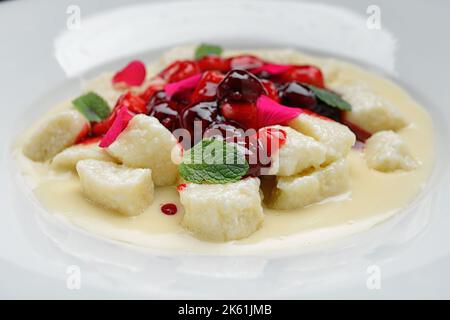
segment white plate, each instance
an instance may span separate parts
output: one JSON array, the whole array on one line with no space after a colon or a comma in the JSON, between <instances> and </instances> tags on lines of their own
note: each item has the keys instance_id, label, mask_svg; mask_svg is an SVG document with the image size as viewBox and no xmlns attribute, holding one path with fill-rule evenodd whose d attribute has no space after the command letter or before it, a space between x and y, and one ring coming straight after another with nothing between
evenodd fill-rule
<instances>
[{"instance_id":1,"label":"white plate","mask_svg":"<svg viewBox=\"0 0 450 320\"><path fill-rule=\"evenodd\" d=\"M450 95L448 67L449 45L440 35L450 28L450 23L445 14L450 8L449 4L425 2L378 1L381 17L381 29L370 29L375 8L360 5L348 6L280 1L201 1L137 4L125 7L126 1L109 1L108 7L88 1L77 1L81 14L81 29L67 29L78 9L70 6L72 1L13 1L0 4L0 60L1 116L0 137L3 148L1 162L0 198L2 202L0 229L0 297L67 298L115 297L132 298L307 298L352 297L356 298L427 297L450 297L450 289L442 286L442 282L449 283L448 267L450 263L450 196L448 129L450 118ZM369 231L335 243L300 251L295 255L223 257L205 256L178 256L162 252L156 253L94 237L67 225L43 211L24 190L10 154L11 144L15 136L55 102L76 94L81 82L79 76L122 64L130 57L154 57L164 49L181 43L209 41L231 47L293 47L333 56L339 56L367 65L395 78L429 109L435 125L438 158L434 172L426 189L409 208L387 222ZM69 290L70 285L78 269L81 275L81 289ZM370 281L381 271L381 289L371 289Z\"/></svg>"}]
</instances>

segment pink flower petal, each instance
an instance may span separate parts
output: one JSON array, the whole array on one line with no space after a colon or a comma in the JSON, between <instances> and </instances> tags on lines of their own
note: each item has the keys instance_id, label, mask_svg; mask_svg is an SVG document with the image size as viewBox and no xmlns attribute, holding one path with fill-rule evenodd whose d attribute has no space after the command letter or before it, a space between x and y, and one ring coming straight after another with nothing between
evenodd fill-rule
<instances>
[{"instance_id":1,"label":"pink flower petal","mask_svg":"<svg viewBox=\"0 0 450 320\"><path fill-rule=\"evenodd\" d=\"M115 74L112 80L113 83L118 83L122 82L130 86L140 86L144 82L146 75L146 69L144 63L138 60L133 60L135 61L130 62L126 67L119 71Z\"/></svg>"},{"instance_id":2,"label":"pink flower petal","mask_svg":"<svg viewBox=\"0 0 450 320\"><path fill-rule=\"evenodd\" d=\"M190 89L194 89L202 78L202 74L197 74L177 82L166 84L164 87L166 94L169 99L176 93L183 90Z\"/></svg>"},{"instance_id":3,"label":"pink flower petal","mask_svg":"<svg viewBox=\"0 0 450 320\"><path fill-rule=\"evenodd\" d=\"M264 71L272 75L278 75L283 73L287 71L293 67L290 65L285 65L277 64L267 63L262 66L251 70L252 73L259 73Z\"/></svg>"},{"instance_id":4,"label":"pink flower petal","mask_svg":"<svg viewBox=\"0 0 450 320\"><path fill-rule=\"evenodd\" d=\"M129 111L126 106L120 108L113 123L100 142L99 146L103 148L109 147L117 138L120 134L127 126L130 120L133 118L134 114Z\"/></svg>"},{"instance_id":5,"label":"pink flower petal","mask_svg":"<svg viewBox=\"0 0 450 320\"><path fill-rule=\"evenodd\" d=\"M264 95L261 95L257 100L256 104L257 106L257 111L258 127L260 128L272 125L282 124L290 120L295 118L300 115L303 111L303 109L284 106Z\"/></svg>"}]
</instances>

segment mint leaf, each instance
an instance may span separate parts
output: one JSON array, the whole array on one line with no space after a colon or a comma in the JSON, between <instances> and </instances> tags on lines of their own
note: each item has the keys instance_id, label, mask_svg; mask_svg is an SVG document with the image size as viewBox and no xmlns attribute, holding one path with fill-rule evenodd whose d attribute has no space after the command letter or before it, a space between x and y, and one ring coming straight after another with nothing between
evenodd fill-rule
<instances>
[{"instance_id":1,"label":"mint leaf","mask_svg":"<svg viewBox=\"0 0 450 320\"><path fill-rule=\"evenodd\" d=\"M205 56L210 55L221 55L223 50L222 49L221 47L216 45L210 44L201 44L196 48L195 55L195 59L199 59Z\"/></svg>"},{"instance_id":2,"label":"mint leaf","mask_svg":"<svg viewBox=\"0 0 450 320\"><path fill-rule=\"evenodd\" d=\"M343 100L340 96L333 92L328 90L319 88L312 85L307 84L303 84L306 86L315 94L317 98L326 104L332 107L334 107L342 110L351 111L352 107L347 101Z\"/></svg>"},{"instance_id":3,"label":"mint leaf","mask_svg":"<svg viewBox=\"0 0 450 320\"><path fill-rule=\"evenodd\" d=\"M202 184L220 184L238 181L248 172L249 166L243 153L238 150L237 146L224 141L204 139L193 147L185 154L182 162L178 168L181 177L187 181Z\"/></svg>"},{"instance_id":4,"label":"mint leaf","mask_svg":"<svg viewBox=\"0 0 450 320\"><path fill-rule=\"evenodd\" d=\"M100 96L93 92L89 92L72 101L75 108L86 117L89 121L94 122L99 122L104 119L108 117L110 113L110 109L106 101Z\"/></svg>"}]
</instances>

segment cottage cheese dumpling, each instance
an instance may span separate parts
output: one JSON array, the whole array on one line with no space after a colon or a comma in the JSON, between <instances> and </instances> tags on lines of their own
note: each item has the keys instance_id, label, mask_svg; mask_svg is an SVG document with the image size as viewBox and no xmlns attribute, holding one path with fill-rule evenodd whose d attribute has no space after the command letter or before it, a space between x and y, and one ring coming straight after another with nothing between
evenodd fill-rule
<instances>
[{"instance_id":1,"label":"cottage cheese dumpling","mask_svg":"<svg viewBox=\"0 0 450 320\"><path fill-rule=\"evenodd\" d=\"M83 192L88 199L100 205L117 211L125 215L132 216L138 215L144 211L151 203L153 199L154 186L152 180L151 169L132 169L109 162L94 160L82 160L77 163L76 167L81 183Z\"/></svg>"},{"instance_id":2,"label":"cottage cheese dumpling","mask_svg":"<svg viewBox=\"0 0 450 320\"><path fill-rule=\"evenodd\" d=\"M148 168L152 169L152 177L155 185L159 186L172 185L177 181L178 175L177 166L172 160L172 153L173 149L181 151L176 139L169 130L166 129L156 118L140 114L134 117L129 123L127 127L111 145L106 149L112 156L118 159L127 166L138 168Z\"/></svg>"},{"instance_id":3,"label":"cottage cheese dumpling","mask_svg":"<svg viewBox=\"0 0 450 320\"><path fill-rule=\"evenodd\" d=\"M349 102L352 106L352 112L345 112L345 116L348 121L371 133L375 133L384 130L397 130L403 128L406 124L406 122L402 116L392 103L384 99L372 91L367 86L360 84L362 85L348 85L334 86L331 88L343 95L342 98Z\"/></svg>"},{"instance_id":4,"label":"cottage cheese dumpling","mask_svg":"<svg viewBox=\"0 0 450 320\"><path fill-rule=\"evenodd\" d=\"M282 176L290 176L301 172L309 168L318 168L321 164L325 162L327 149L324 145L312 138L302 134L289 127L279 126L274 126L270 128L275 128L282 130L286 133L286 141L281 147L278 153L273 155L272 159L273 163L268 174Z\"/></svg>"},{"instance_id":5,"label":"cottage cheese dumpling","mask_svg":"<svg viewBox=\"0 0 450 320\"><path fill-rule=\"evenodd\" d=\"M364 149L366 161L369 167L379 171L388 172L399 170L411 170L417 167L417 162L412 156L408 147L398 134L392 131L382 131L375 134L366 141L365 150Z\"/></svg>"},{"instance_id":6,"label":"cottage cheese dumpling","mask_svg":"<svg viewBox=\"0 0 450 320\"><path fill-rule=\"evenodd\" d=\"M58 154L54 157L51 163L54 168L68 170L75 170L76 165L78 161L82 160L91 159L104 161L115 162L115 159L110 156L104 149L98 146L98 142L99 141L87 144L81 144L72 146L64 150Z\"/></svg>"},{"instance_id":7,"label":"cottage cheese dumpling","mask_svg":"<svg viewBox=\"0 0 450 320\"><path fill-rule=\"evenodd\" d=\"M196 235L202 238L213 241L225 241L241 239L249 236L262 226L264 218L259 188L260 182L258 178L249 178L233 183L212 185L188 183L180 192L180 200L185 209L185 213L181 224Z\"/></svg>"},{"instance_id":8,"label":"cottage cheese dumpling","mask_svg":"<svg viewBox=\"0 0 450 320\"><path fill-rule=\"evenodd\" d=\"M294 129L304 134L313 138L323 144L327 148L326 155L326 162L329 163L346 156L355 142L356 138L353 132L347 127L337 122L316 116L310 115L306 113L302 113L297 117L289 122L288 125Z\"/></svg>"},{"instance_id":9,"label":"cottage cheese dumpling","mask_svg":"<svg viewBox=\"0 0 450 320\"><path fill-rule=\"evenodd\" d=\"M350 179L347 162L344 158L328 165L324 168L319 169L309 173L288 177L277 177L276 186L269 198L266 201L268 206L275 209L291 209L303 207L319 201L331 196L346 192L349 188L350 183Z\"/></svg>"},{"instance_id":10,"label":"cottage cheese dumpling","mask_svg":"<svg viewBox=\"0 0 450 320\"><path fill-rule=\"evenodd\" d=\"M46 161L52 159L57 154L66 148L74 144L77 138L84 130L89 129L89 122L82 114L75 110L68 110L56 114L39 127L33 134L23 148L23 153L29 158L35 161Z\"/></svg>"}]
</instances>

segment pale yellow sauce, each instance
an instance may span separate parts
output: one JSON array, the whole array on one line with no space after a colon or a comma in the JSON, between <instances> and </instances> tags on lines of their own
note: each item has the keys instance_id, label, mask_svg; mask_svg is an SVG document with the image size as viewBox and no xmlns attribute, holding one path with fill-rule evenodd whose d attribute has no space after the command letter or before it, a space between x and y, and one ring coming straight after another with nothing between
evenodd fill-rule
<instances>
[{"instance_id":1,"label":"pale yellow sauce","mask_svg":"<svg viewBox=\"0 0 450 320\"><path fill-rule=\"evenodd\" d=\"M20 152L20 141L16 155L27 182L42 205L51 212L65 217L72 223L95 234L109 238L143 246L165 250L181 250L185 252L248 253L266 252L273 249L304 246L330 240L364 230L388 218L409 204L421 190L431 172L434 161L433 129L431 119L427 112L413 100L400 88L392 82L347 63L309 58L314 64L331 66L334 72L327 80L337 83L365 82L379 94L392 102L403 115L410 125L398 132L411 149L413 155L420 163L417 169L407 172L382 173L368 168L361 150L352 150L348 156L351 176L351 191L340 196L298 210L278 211L265 208L265 222L262 228L246 239L225 243L211 243L199 240L184 230L179 223L184 213L175 187L156 188L154 203L141 215L130 218L99 207L84 198L76 173L60 172L53 171L48 164L39 164L29 161ZM163 215L159 206L168 202L177 204L179 211L175 216Z\"/></svg>"}]
</instances>

